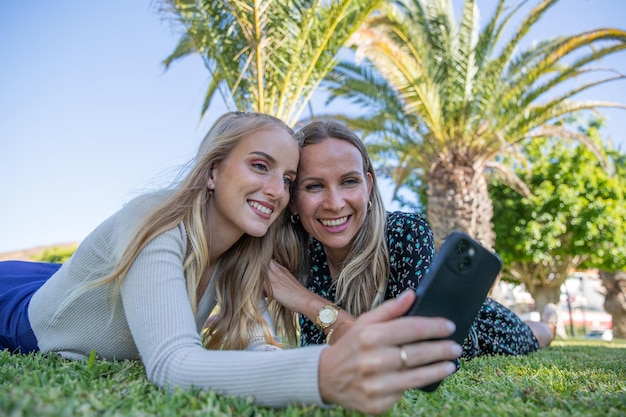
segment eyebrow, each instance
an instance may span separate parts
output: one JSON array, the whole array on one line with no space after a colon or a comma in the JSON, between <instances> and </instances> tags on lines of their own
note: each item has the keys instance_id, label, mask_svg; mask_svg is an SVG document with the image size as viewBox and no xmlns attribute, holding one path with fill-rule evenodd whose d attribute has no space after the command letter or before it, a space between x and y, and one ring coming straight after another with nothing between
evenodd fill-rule
<instances>
[{"instance_id":1,"label":"eyebrow","mask_svg":"<svg viewBox=\"0 0 626 417\"><path fill-rule=\"evenodd\" d=\"M355 176L363 178L363 173L355 170L356 171L352 171L342 174L340 178L343 179L343 178ZM321 181L325 178L321 177L317 177L309 176L311 177L300 178L300 181Z\"/></svg>"},{"instance_id":2,"label":"eyebrow","mask_svg":"<svg viewBox=\"0 0 626 417\"><path fill-rule=\"evenodd\" d=\"M249 154L258 155L267 159L271 162L274 163L276 163L276 161L274 157L264 152L260 151L253 151Z\"/></svg>"},{"instance_id":3,"label":"eyebrow","mask_svg":"<svg viewBox=\"0 0 626 417\"><path fill-rule=\"evenodd\" d=\"M269 154L265 152L261 151L253 151L249 153L252 155L257 155L262 157L266 159L273 164L276 164L277 162L275 158ZM296 170L288 170L287 173L288 173L295 176L296 174Z\"/></svg>"}]
</instances>

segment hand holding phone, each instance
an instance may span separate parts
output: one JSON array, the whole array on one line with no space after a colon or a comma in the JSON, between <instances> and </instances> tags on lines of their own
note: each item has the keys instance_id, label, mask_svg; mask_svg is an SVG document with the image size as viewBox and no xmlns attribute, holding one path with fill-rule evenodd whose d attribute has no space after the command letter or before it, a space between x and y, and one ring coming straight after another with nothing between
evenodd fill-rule
<instances>
[{"instance_id":1,"label":"hand holding phone","mask_svg":"<svg viewBox=\"0 0 626 417\"><path fill-rule=\"evenodd\" d=\"M419 285L416 291L417 299L406 315L418 316L444 317L454 322L457 330L448 338L462 345L469 332L470 328L502 266L501 260L497 254L488 250L465 233L458 231L453 231L446 239L435 256L427 274ZM420 389L429 392L433 391L439 386L440 381Z\"/></svg>"}]
</instances>

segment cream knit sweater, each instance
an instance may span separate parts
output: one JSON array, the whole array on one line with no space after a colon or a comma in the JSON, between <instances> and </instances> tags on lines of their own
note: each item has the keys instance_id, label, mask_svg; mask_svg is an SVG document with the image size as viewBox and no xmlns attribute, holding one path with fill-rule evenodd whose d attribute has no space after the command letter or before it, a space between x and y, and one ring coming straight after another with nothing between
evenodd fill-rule
<instances>
[{"instance_id":1,"label":"cream knit sweater","mask_svg":"<svg viewBox=\"0 0 626 417\"><path fill-rule=\"evenodd\" d=\"M211 285L201 299L198 314L194 317L186 292L182 263L186 248L186 231L182 224L158 236L140 253L123 282L118 297L112 298L112 289L101 287L74 297L72 291L81 285L95 279L110 271L122 252L126 237L142 217L164 196L162 192L136 198L100 225L84 240L75 253L45 285L34 294L29 306L29 318L42 353L55 352L70 358L86 358L93 349L100 358L122 360L131 359L143 361L148 379L162 387L203 388L229 395L254 398L255 402L275 407L296 403L323 405L318 388L318 363L323 346L281 350L257 341L245 351L210 351L203 348L199 333L214 304Z\"/></svg>"}]
</instances>

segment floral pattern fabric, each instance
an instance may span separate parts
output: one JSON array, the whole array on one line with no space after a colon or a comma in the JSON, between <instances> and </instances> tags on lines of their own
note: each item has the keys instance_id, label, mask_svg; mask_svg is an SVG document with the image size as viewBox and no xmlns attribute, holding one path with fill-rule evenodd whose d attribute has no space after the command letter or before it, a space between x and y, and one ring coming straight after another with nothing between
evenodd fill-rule
<instances>
[{"instance_id":1,"label":"floral pattern fabric","mask_svg":"<svg viewBox=\"0 0 626 417\"><path fill-rule=\"evenodd\" d=\"M387 222L386 235L390 258L390 274L387 285L385 299L394 298L408 288L416 289L426 273L435 253L432 231L426 221L418 214L395 211L387 213ZM539 349L539 345L530 328L511 310L487 297L463 344L463 359L470 359L483 355L503 354L508 355L518 355L530 353ZM320 242L311 238L309 245L311 269L307 284L308 289L335 303L336 294L325 253ZM300 315L299 321L301 330L300 339L302 346L325 343L325 334L314 325L307 317Z\"/></svg>"}]
</instances>

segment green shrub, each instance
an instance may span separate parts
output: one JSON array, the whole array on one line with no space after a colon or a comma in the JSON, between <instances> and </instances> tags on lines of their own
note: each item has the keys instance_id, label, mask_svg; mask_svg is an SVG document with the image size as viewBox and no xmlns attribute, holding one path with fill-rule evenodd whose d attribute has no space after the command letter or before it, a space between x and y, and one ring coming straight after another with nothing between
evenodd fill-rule
<instances>
[{"instance_id":1,"label":"green shrub","mask_svg":"<svg viewBox=\"0 0 626 417\"><path fill-rule=\"evenodd\" d=\"M31 258L35 261L44 262L63 263L68 260L77 248L77 245L66 247L55 247L45 250L42 254L35 255Z\"/></svg>"}]
</instances>

